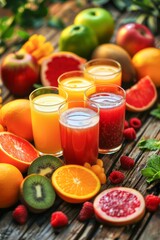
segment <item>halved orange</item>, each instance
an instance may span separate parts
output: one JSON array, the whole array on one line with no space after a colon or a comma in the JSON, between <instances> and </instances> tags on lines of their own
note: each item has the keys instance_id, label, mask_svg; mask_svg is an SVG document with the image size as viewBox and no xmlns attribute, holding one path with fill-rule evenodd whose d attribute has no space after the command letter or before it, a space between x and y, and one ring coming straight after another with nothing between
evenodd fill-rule
<instances>
[{"instance_id":1,"label":"halved orange","mask_svg":"<svg viewBox=\"0 0 160 240\"><path fill-rule=\"evenodd\" d=\"M33 145L26 140L16 135L9 132L0 132L0 163L8 163L13 165L19 169L22 173L26 172L32 161L36 159L39 155L39 152L35 149Z\"/></svg>"},{"instance_id":2,"label":"halved orange","mask_svg":"<svg viewBox=\"0 0 160 240\"><path fill-rule=\"evenodd\" d=\"M157 99L157 90L153 82L149 76L146 76L142 78L135 84L129 89L127 89L126 94L126 109L133 112L141 112L151 108Z\"/></svg>"},{"instance_id":3,"label":"halved orange","mask_svg":"<svg viewBox=\"0 0 160 240\"><path fill-rule=\"evenodd\" d=\"M99 191L101 186L100 181L96 175L90 170L82 166L78 165L72 165L74 164L70 165L66 165L58 168L53 174L51 178L52 184L58 196L64 200L65 201L71 203L81 203L86 201L94 197Z\"/></svg>"}]
</instances>

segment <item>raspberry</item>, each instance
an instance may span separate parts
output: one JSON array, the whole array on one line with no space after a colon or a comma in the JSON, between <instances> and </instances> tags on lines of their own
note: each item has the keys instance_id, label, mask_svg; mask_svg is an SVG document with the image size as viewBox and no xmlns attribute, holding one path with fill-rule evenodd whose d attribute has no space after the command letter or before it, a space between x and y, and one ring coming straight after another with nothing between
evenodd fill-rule
<instances>
[{"instance_id":1,"label":"raspberry","mask_svg":"<svg viewBox=\"0 0 160 240\"><path fill-rule=\"evenodd\" d=\"M116 184L122 183L125 177L125 176L122 172L118 171L115 171L111 172L109 176L109 181L110 179L111 183Z\"/></svg>"},{"instance_id":2,"label":"raspberry","mask_svg":"<svg viewBox=\"0 0 160 240\"><path fill-rule=\"evenodd\" d=\"M126 170L132 169L135 163L134 159L127 156L121 156L120 159L121 167Z\"/></svg>"},{"instance_id":3,"label":"raspberry","mask_svg":"<svg viewBox=\"0 0 160 240\"><path fill-rule=\"evenodd\" d=\"M87 220L93 217L94 215L94 211L93 204L90 202L85 202L83 205L78 217L79 221L80 221L82 222Z\"/></svg>"},{"instance_id":4,"label":"raspberry","mask_svg":"<svg viewBox=\"0 0 160 240\"><path fill-rule=\"evenodd\" d=\"M53 213L52 213L50 222L52 227L56 228L63 227L67 225L68 225L68 218L66 214L65 214L61 211L57 211Z\"/></svg>"},{"instance_id":5,"label":"raspberry","mask_svg":"<svg viewBox=\"0 0 160 240\"><path fill-rule=\"evenodd\" d=\"M151 212L153 212L157 211L159 206L160 200L160 198L159 197L152 194L150 194L146 196L145 199L146 209Z\"/></svg>"},{"instance_id":6,"label":"raspberry","mask_svg":"<svg viewBox=\"0 0 160 240\"><path fill-rule=\"evenodd\" d=\"M140 119L135 117L133 119L132 117L129 121L130 128L131 127L132 127L136 130L138 130L141 126L142 124Z\"/></svg>"},{"instance_id":7,"label":"raspberry","mask_svg":"<svg viewBox=\"0 0 160 240\"><path fill-rule=\"evenodd\" d=\"M22 205L18 205L14 210L12 213L12 216L15 221L20 224L25 224L28 218L28 211L27 209L24 205L20 204Z\"/></svg>"},{"instance_id":8,"label":"raspberry","mask_svg":"<svg viewBox=\"0 0 160 240\"><path fill-rule=\"evenodd\" d=\"M134 128L132 127L130 127L126 129L125 128L123 134L126 140L134 140L136 137L136 133Z\"/></svg>"},{"instance_id":9,"label":"raspberry","mask_svg":"<svg viewBox=\"0 0 160 240\"><path fill-rule=\"evenodd\" d=\"M124 129L128 128L129 126L129 124L127 120L125 120L124 125Z\"/></svg>"}]
</instances>

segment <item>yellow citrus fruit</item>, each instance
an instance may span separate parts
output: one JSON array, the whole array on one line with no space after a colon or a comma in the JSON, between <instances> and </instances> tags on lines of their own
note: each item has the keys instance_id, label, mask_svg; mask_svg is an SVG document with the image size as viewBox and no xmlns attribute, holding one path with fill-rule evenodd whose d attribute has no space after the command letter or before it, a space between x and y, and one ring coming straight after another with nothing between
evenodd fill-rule
<instances>
[{"instance_id":1,"label":"yellow citrus fruit","mask_svg":"<svg viewBox=\"0 0 160 240\"><path fill-rule=\"evenodd\" d=\"M26 172L31 163L34 160L39 156L39 152L35 149L33 145L26 140L16 135L9 132L1 132L0 135L0 163L8 163L13 165L18 168L21 172Z\"/></svg>"},{"instance_id":2,"label":"yellow citrus fruit","mask_svg":"<svg viewBox=\"0 0 160 240\"><path fill-rule=\"evenodd\" d=\"M33 141L33 136L31 118L30 104L29 100L25 99L17 99L9 102L2 106L1 110L0 108L0 113L1 123L6 130L19 136L29 141Z\"/></svg>"},{"instance_id":3,"label":"yellow citrus fruit","mask_svg":"<svg viewBox=\"0 0 160 240\"><path fill-rule=\"evenodd\" d=\"M20 171L14 166L10 164L2 163L0 163L0 192L1 190L0 197L0 208L6 208L10 207L15 204L18 200L19 196L20 185L23 180L23 177Z\"/></svg>"},{"instance_id":4,"label":"yellow citrus fruit","mask_svg":"<svg viewBox=\"0 0 160 240\"><path fill-rule=\"evenodd\" d=\"M132 61L134 67L137 73L137 78L140 79L143 77L147 76L146 75L150 76L150 77L154 83L157 87L160 87L160 49L152 47L148 48L146 48L138 52L133 56Z\"/></svg>"},{"instance_id":5,"label":"yellow citrus fruit","mask_svg":"<svg viewBox=\"0 0 160 240\"><path fill-rule=\"evenodd\" d=\"M53 187L59 196L60 197L67 202L74 203L81 203L90 199L94 197L99 191L101 186L100 181L96 175L90 170L89 169L82 166L76 165L64 165L66 166L59 167L53 174L51 179Z\"/></svg>"}]
</instances>

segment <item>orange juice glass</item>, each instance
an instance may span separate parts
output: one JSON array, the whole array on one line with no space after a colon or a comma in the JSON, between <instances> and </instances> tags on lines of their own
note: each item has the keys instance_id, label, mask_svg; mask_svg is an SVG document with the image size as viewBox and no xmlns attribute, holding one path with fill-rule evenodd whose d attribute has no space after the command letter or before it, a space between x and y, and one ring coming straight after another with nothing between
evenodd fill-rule
<instances>
[{"instance_id":1,"label":"orange juice glass","mask_svg":"<svg viewBox=\"0 0 160 240\"><path fill-rule=\"evenodd\" d=\"M29 95L31 110L31 114L33 133L34 140L35 146L40 153L43 154L52 154L56 156L61 156L62 154L62 150L60 137L59 118L59 114L58 109L60 105L65 103L67 100L67 93L63 90L62 89L60 93L58 88L54 87L43 87L35 90Z\"/></svg>"},{"instance_id":2,"label":"orange juice glass","mask_svg":"<svg viewBox=\"0 0 160 240\"><path fill-rule=\"evenodd\" d=\"M61 89L63 89L67 92L68 96L68 101L83 101L84 99L84 93L87 88L92 86L93 84L94 86L94 82L91 78L91 80L85 78L83 71L70 71L61 75L58 79L58 85L61 92Z\"/></svg>"},{"instance_id":3,"label":"orange juice glass","mask_svg":"<svg viewBox=\"0 0 160 240\"><path fill-rule=\"evenodd\" d=\"M117 61L110 59L94 59L90 61L89 61L85 64L84 65L84 77L95 81L95 84L115 84L121 86L121 81L122 83L121 77L122 79L122 73L121 66Z\"/></svg>"}]
</instances>

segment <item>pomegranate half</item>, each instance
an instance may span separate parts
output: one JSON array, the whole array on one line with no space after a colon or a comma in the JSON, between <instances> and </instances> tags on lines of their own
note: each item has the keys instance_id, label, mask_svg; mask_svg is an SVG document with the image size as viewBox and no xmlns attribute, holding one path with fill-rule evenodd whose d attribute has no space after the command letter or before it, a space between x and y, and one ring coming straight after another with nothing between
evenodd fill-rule
<instances>
[{"instance_id":1,"label":"pomegranate half","mask_svg":"<svg viewBox=\"0 0 160 240\"><path fill-rule=\"evenodd\" d=\"M145 201L141 193L136 190L131 188L121 187L115 187L102 191L95 199L93 205L95 213L95 215L98 221L111 225L117 226L121 226L135 223L142 219L145 213Z\"/></svg>"}]
</instances>

